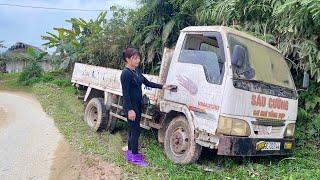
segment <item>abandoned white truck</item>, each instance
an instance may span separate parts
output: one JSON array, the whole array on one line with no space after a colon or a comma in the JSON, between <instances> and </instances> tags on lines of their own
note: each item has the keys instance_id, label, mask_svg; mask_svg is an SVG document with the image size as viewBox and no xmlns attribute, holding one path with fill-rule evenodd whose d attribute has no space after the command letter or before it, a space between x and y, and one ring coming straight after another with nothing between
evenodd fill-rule
<instances>
[{"instance_id":1,"label":"abandoned white truck","mask_svg":"<svg viewBox=\"0 0 320 180\"><path fill-rule=\"evenodd\" d=\"M177 86L172 90L157 90L143 87L143 92L149 100L148 108L144 111L141 121L141 127L148 129L153 128L158 129L158 141L164 144L165 153L173 162L185 164L196 161L200 157L202 146L217 150L217 155L240 156L289 155L293 152L294 144L293 136L297 114L298 101L296 88L285 59L277 49L263 41L242 32L223 26L195 26L182 29L174 50L165 49L163 57L159 76L145 75L150 81ZM122 113L122 93L120 79L121 70L76 63L73 71L72 80L75 86L87 89L84 99L86 105L84 117L90 127L95 130L106 129L112 131L117 120L126 120Z\"/></svg>"}]
</instances>

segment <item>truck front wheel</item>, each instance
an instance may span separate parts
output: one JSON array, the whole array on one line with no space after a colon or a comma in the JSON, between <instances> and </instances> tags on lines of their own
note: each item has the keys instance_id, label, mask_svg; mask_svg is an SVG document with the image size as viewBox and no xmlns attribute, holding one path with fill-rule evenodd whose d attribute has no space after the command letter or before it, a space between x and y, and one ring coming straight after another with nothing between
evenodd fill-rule
<instances>
[{"instance_id":1,"label":"truck front wheel","mask_svg":"<svg viewBox=\"0 0 320 180\"><path fill-rule=\"evenodd\" d=\"M172 160L174 163L185 164L191 163L197 161L201 153L202 147L195 142L194 136L185 117L183 116L178 116L173 119L169 124L167 128L165 133L164 146L165 152L168 158Z\"/></svg>"},{"instance_id":2,"label":"truck front wheel","mask_svg":"<svg viewBox=\"0 0 320 180\"><path fill-rule=\"evenodd\" d=\"M108 115L106 109L103 98L92 98L86 106L85 111L84 118L87 123L92 130L97 131L104 129L106 127L108 119Z\"/></svg>"}]
</instances>

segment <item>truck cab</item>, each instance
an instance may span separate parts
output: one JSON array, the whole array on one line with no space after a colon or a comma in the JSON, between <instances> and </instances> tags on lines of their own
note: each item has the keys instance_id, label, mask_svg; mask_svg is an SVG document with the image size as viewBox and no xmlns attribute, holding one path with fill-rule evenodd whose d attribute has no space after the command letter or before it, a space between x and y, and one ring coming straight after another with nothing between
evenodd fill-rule
<instances>
[{"instance_id":1,"label":"truck cab","mask_svg":"<svg viewBox=\"0 0 320 180\"><path fill-rule=\"evenodd\" d=\"M193 126L194 136L197 144L218 150L218 155L239 156L276 155L286 155L291 154L294 143L293 136L298 107L297 92L291 75L283 55L276 48L257 38L230 28L221 26L198 26L194 27L188 27L182 30L173 55L167 78L166 84L172 84L177 86L176 91L165 91L164 99L161 103L161 110L169 113L168 102L173 102L178 105L185 105L190 113L190 119L189 126ZM181 146L176 148L176 154L181 153L185 142L183 140L175 142ZM180 138L187 136L178 127L173 134Z\"/></svg>"}]
</instances>

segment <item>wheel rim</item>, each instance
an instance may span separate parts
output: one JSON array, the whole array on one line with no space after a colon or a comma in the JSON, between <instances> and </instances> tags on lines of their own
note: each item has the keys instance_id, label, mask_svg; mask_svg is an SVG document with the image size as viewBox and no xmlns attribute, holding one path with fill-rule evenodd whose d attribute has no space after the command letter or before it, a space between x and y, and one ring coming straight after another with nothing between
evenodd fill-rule
<instances>
[{"instance_id":1,"label":"wheel rim","mask_svg":"<svg viewBox=\"0 0 320 180\"><path fill-rule=\"evenodd\" d=\"M94 106L93 106L89 109L88 114L87 118L88 116L88 121L87 121L90 127L95 127L96 124L98 119L98 109Z\"/></svg>"},{"instance_id":2,"label":"wheel rim","mask_svg":"<svg viewBox=\"0 0 320 180\"><path fill-rule=\"evenodd\" d=\"M170 139L170 146L172 150L173 153L179 156L179 155L183 155L187 150L189 145L189 138L185 129L186 128L178 127L173 133Z\"/></svg>"}]
</instances>

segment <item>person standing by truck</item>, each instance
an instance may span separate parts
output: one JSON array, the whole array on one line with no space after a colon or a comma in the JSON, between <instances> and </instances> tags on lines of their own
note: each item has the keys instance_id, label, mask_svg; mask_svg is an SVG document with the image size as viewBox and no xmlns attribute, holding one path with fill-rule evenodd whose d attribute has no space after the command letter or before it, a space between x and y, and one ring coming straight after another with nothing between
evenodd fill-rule
<instances>
[{"instance_id":1,"label":"person standing by truck","mask_svg":"<svg viewBox=\"0 0 320 180\"><path fill-rule=\"evenodd\" d=\"M125 63L125 67L122 72L121 76L121 80L123 96L123 103L124 111L125 115L128 120L129 129L128 136L128 150L126 153L125 157L127 161L136 165L144 167L148 166L148 164L141 153L138 153L138 141L140 134L140 122L142 110L142 90L141 88L142 84L152 88L165 89L171 89L171 85L163 85L151 82L146 79L137 68L140 62L140 54L137 49L132 48L128 48L123 51L123 59Z\"/></svg>"}]
</instances>

